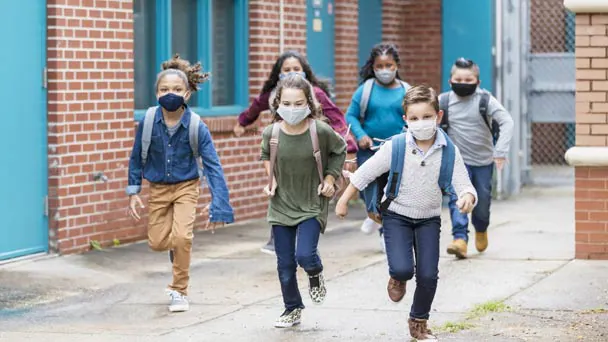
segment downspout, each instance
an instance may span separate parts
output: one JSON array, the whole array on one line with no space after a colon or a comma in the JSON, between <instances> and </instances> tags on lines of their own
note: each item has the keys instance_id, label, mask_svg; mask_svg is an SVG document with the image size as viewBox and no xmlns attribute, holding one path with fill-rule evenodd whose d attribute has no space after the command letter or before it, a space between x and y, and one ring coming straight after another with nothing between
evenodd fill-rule
<instances>
[{"instance_id":1,"label":"downspout","mask_svg":"<svg viewBox=\"0 0 608 342\"><path fill-rule=\"evenodd\" d=\"M280 0L279 3L279 12L280 16L279 21L279 52L281 55L284 51L284 0Z\"/></svg>"}]
</instances>

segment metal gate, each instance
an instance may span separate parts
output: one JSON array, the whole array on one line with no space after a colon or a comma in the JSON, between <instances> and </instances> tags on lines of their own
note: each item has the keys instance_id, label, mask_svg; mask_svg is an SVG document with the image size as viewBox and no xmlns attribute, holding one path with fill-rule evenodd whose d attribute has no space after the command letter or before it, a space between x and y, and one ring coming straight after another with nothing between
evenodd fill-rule
<instances>
[{"instance_id":1,"label":"metal gate","mask_svg":"<svg viewBox=\"0 0 608 342\"><path fill-rule=\"evenodd\" d=\"M526 110L524 114L527 121L526 130L522 131L524 139L522 149L524 156L523 183L538 185L557 185L572 184L574 179L574 170L565 163L564 155L567 149L575 144L575 94L574 15L565 8L562 0L528 0L523 2L527 8L527 39L525 61L527 78L524 79Z\"/></svg>"}]
</instances>

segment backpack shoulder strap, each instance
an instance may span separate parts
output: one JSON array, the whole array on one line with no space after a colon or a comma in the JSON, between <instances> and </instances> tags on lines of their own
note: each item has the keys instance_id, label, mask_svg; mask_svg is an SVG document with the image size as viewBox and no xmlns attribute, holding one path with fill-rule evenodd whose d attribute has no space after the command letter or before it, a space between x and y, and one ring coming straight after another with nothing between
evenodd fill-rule
<instances>
[{"instance_id":1,"label":"backpack shoulder strap","mask_svg":"<svg viewBox=\"0 0 608 342\"><path fill-rule=\"evenodd\" d=\"M439 109L443 111L443 116L441 121L440 126L446 133L449 126L448 116L449 102L449 93L451 92L445 92L439 95Z\"/></svg>"},{"instance_id":2,"label":"backpack shoulder strap","mask_svg":"<svg viewBox=\"0 0 608 342\"><path fill-rule=\"evenodd\" d=\"M147 161L148 153L151 142L152 131L155 117L158 106L148 107L143 122L143 126L141 140L142 144L141 155L142 164L145 165Z\"/></svg>"},{"instance_id":3,"label":"backpack shoulder strap","mask_svg":"<svg viewBox=\"0 0 608 342\"><path fill-rule=\"evenodd\" d=\"M482 90L481 99L480 97L479 106L479 110L480 114L489 130L492 131L492 129L490 125L490 121L488 119L488 107L490 98L490 94L485 90Z\"/></svg>"},{"instance_id":4,"label":"backpack shoulder strap","mask_svg":"<svg viewBox=\"0 0 608 342\"><path fill-rule=\"evenodd\" d=\"M451 186L454 167L455 159L455 146L452 141L448 136L443 130L439 130L440 133L444 135L447 143L442 150L442 156L438 182L439 186L444 193L447 193Z\"/></svg>"},{"instance_id":5,"label":"backpack shoulder strap","mask_svg":"<svg viewBox=\"0 0 608 342\"><path fill-rule=\"evenodd\" d=\"M365 118L366 112L371 94L371 92L375 82L375 78L370 78L364 82L362 94L360 102L360 114L359 112L360 119L362 122Z\"/></svg>"},{"instance_id":6,"label":"backpack shoulder strap","mask_svg":"<svg viewBox=\"0 0 608 342\"><path fill-rule=\"evenodd\" d=\"M398 195L405 160L405 156L406 134L402 133L392 137L391 140L392 147L391 160L391 164L387 183L386 200L382 202L380 210L385 211L388 209L391 203Z\"/></svg>"},{"instance_id":7,"label":"backpack shoulder strap","mask_svg":"<svg viewBox=\"0 0 608 342\"><path fill-rule=\"evenodd\" d=\"M278 146L280 133L280 126L277 122L272 125L272 132L271 137L269 142L270 148L270 161L269 184L269 189L272 189L273 185L274 176L275 162L276 164Z\"/></svg>"},{"instance_id":8,"label":"backpack shoulder strap","mask_svg":"<svg viewBox=\"0 0 608 342\"><path fill-rule=\"evenodd\" d=\"M316 120L310 118L310 124L309 129L311 137L313 148L313 155L316 162L319 177L321 184L324 181L322 161L322 158L320 150L317 129Z\"/></svg>"},{"instance_id":9,"label":"backpack shoulder strap","mask_svg":"<svg viewBox=\"0 0 608 342\"><path fill-rule=\"evenodd\" d=\"M201 174L202 164L201 156L199 154L199 149L198 151L199 143L199 128L201 120L199 115L191 111L190 121L189 126L189 141L192 151L193 155L197 162L199 169L199 174Z\"/></svg>"},{"instance_id":10,"label":"backpack shoulder strap","mask_svg":"<svg viewBox=\"0 0 608 342\"><path fill-rule=\"evenodd\" d=\"M410 87L410 85L406 82L402 80L398 80L403 88L407 93L407 91Z\"/></svg>"}]
</instances>

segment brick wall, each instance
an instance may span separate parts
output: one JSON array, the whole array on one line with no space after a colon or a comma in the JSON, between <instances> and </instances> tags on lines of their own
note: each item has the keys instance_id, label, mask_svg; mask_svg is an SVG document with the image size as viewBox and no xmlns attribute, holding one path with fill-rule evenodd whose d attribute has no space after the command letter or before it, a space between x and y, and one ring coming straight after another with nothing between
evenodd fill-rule
<instances>
[{"instance_id":1,"label":"brick wall","mask_svg":"<svg viewBox=\"0 0 608 342\"><path fill-rule=\"evenodd\" d=\"M400 74L409 84L427 83L439 91L441 87L441 71L442 55L441 48L442 44L441 37L441 0L416 1L412 0L383 0L383 41L395 43L399 49L401 60Z\"/></svg>"},{"instance_id":2,"label":"brick wall","mask_svg":"<svg viewBox=\"0 0 608 342\"><path fill-rule=\"evenodd\" d=\"M608 14L576 14L576 76L577 80L576 89L576 140L577 146L608 146ZM576 227L576 258L587 259L608 259L608 167L582 167L576 166L575 193Z\"/></svg>"},{"instance_id":3,"label":"brick wall","mask_svg":"<svg viewBox=\"0 0 608 342\"><path fill-rule=\"evenodd\" d=\"M122 240L132 240L142 236L142 229L131 225L125 214L127 199L123 192L126 181L128 153L132 143L133 113L133 33L131 1L49 0L48 5L48 136L50 235L51 249L66 253L88 249L89 240L110 241L115 238ZM101 171L110 179L107 183L95 182L91 174Z\"/></svg>"},{"instance_id":4,"label":"brick wall","mask_svg":"<svg viewBox=\"0 0 608 342\"><path fill-rule=\"evenodd\" d=\"M358 75L359 71L358 64L358 54L359 50L358 39L358 0L336 0L335 5L335 80L336 104L345 113L353 94L356 90L358 85Z\"/></svg>"}]
</instances>

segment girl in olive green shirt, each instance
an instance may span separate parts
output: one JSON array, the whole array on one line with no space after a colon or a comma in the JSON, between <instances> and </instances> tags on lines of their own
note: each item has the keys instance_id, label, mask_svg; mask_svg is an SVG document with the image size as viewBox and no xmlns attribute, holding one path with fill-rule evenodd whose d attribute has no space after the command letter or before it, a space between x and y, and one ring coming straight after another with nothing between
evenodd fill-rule
<instances>
[{"instance_id":1,"label":"girl in olive green shirt","mask_svg":"<svg viewBox=\"0 0 608 342\"><path fill-rule=\"evenodd\" d=\"M264 130L261 157L270 176L271 171L271 143L274 128L275 134L274 139L278 138L272 181L263 191L271 198L267 218L272 227L275 240L279 279L286 311L275 321L275 327L290 327L300 323L301 312L304 307L297 283L296 272L298 263L307 272L309 279L309 293L314 304L321 304L325 298L326 290L322 273L323 268L317 249L320 234L324 231L327 221L329 200L335 193L335 181L341 174L346 155L346 142L328 124L318 119L322 116L320 108L316 107L312 98L311 85L299 75L291 75L279 82L273 105L276 114L274 122ZM313 152L315 135L318 142L321 165L319 170Z\"/></svg>"}]
</instances>

